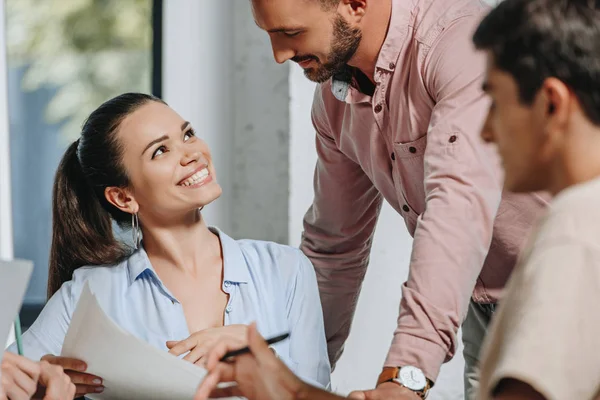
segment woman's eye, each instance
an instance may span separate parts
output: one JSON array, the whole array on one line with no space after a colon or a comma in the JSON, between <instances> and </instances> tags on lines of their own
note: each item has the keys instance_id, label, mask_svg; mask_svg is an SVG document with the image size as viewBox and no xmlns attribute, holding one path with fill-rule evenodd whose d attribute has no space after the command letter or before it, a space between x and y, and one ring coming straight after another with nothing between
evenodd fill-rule
<instances>
[{"instance_id":1,"label":"woman's eye","mask_svg":"<svg viewBox=\"0 0 600 400\"><path fill-rule=\"evenodd\" d=\"M166 149L165 146L160 146L160 147L156 149L152 156L152 160L153 159L158 156L164 153Z\"/></svg>"},{"instance_id":2,"label":"woman's eye","mask_svg":"<svg viewBox=\"0 0 600 400\"><path fill-rule=\"evenodd\" d=\"M192 130L188 130L184 135L184 141L186 141L195 136L195 132Z\"/></svg>"}]
</instances>

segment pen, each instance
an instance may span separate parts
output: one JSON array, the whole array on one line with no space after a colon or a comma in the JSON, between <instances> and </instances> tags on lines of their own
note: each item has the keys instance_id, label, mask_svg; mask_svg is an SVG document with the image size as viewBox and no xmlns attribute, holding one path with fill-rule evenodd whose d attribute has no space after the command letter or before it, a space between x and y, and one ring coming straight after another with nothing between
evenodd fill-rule
<instances>
[{"instance_id":1,"label":"pen","mask_svg":"<svg viewBox=\"0 0 600 400\"><path fill-rule=\"evenodd\" d=\"M23 356L23 348L21 334L21 327L19 315L17 315L15 320L14 327L14 331L17 345L18 353L19 355Z\"/></svg>"},{"instance_id":2,"label":"pen","mask_svg":"<svg viewBox=\"0 0 600 400\"><path fill-rule=\"evenodd\" d=\"M220 361L222 362L231 357L240 355L245 354L250 352L250 348L249 347L245 347L240 349L228 352L222 357ZM289 333L285 333L285 334L280 335L266 340L267 344L270 345L277 343L286 339L289 337Z\"/></svg>"}]
</instances>

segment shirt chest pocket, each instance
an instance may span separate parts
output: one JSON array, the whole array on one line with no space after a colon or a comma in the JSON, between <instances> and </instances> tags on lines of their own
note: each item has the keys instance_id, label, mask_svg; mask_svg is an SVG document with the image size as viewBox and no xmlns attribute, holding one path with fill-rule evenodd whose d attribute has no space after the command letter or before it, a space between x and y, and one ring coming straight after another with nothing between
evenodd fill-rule
<instances>
[{"instance_id":1,"label":"shirt chest pocket","mask_svg":"<svg viewBox=\"0 0 600 400\"><path fill-rule=\"evenodd\" d=\"M424 156L427 143L427 134L413 141L404 143L394 143L394 172L397 176L396 179L399 180L401 201L405 201L412 212L418 215L424 211L425 203L424 176ZM408 211L403 207L405 212Z\"/></svg>"}]
</instances>

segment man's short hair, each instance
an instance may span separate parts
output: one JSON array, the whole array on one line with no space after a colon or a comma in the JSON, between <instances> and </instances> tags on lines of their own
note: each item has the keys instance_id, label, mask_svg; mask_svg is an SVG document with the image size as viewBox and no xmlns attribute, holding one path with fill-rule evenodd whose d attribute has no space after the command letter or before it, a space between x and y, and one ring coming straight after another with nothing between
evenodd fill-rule
<instances>
[{"instance_id":1,"label":"man's short hair","mask_svg":"<svg viewBox=\"0 0 600 400\"><path fill-rule=\"evenodd\" d=\"M596 125L600 125L600 7L595 0L505 0L485 17L474 34L473 41L476 47L481 50L490 50L495 67L512 75L518 84L521 103L531 104L545 80L550 77L555 77L567 85L575 94L580 102L587 117Z\"/></svg>"}]
</instances>

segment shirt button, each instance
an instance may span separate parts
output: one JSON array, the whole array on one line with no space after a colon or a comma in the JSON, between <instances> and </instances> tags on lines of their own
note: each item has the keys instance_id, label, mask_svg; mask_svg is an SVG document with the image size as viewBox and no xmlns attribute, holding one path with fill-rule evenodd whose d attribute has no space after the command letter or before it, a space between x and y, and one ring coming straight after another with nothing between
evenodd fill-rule
<instances>
[{"instance_id":1,"label":"shirt button","mask_svg":"<svg viewBox=\"0 0 600 400\"><path fill-rule=\"evenodd\" d=\"M456 135L452 135L449 139L449 143L453 143L457 140L457 136Z\"/></svg>"},{"instance_id":2,"label":"shirt button","mask_svg":"<svg viewBox=\"0 0 600 400\"><path fill-rule=\"evenodd\" d=\"M395 67L396 66L394 62L390 62L389 65L389 69L393 70Z\"/></svg>"},{"instance_id":3,"label":"shirt button","mask_svg":"<svg viewBox=\"0 0 600 400\"><path fill-rule=\"evenodd\" d=\"M410 148L409 146L409 152L414 154L417 151L416 148L411 146Z\"/></svg>"},{"instance_id":4,"label":"shirt button","mask_svg":"<svg viewBox=\"0 0 600 400\"><path fill-rule=\"evenodd\" d=\"M377 113L381 112L383 107L382 106L381 104L377 104L374 109L375 113Z\"/></svg>"},{"instance_id":5,"label":"shirt button","mask_svg":"<svg viewBox=\"0 0 600 400\"><path fill-rule=\"evenodd\" d=\"M232 306L227 306L226 308L226 312L229 313L232 311Z\"/></svg>"},{"instance_id":6,"label":"shirt button","mask_svg":"<svg viewBox=\"0 0 600 400\"><path fill-rule=\"evenodd\" d=\"M391 159L394 160L395 160L395 154L393 151L391 154Z\"/></svg>"},{"instance_id":7,"label":"shirt button","mask_svg":"<svg viewBox=\"0 0 600 400\"><path fill-rule=\"evenodd\" d=\"M403 205L403 208L402 206L403 211L408 212L410 211L409 207L407 205Z\"/></svg>"}]
</instances>

